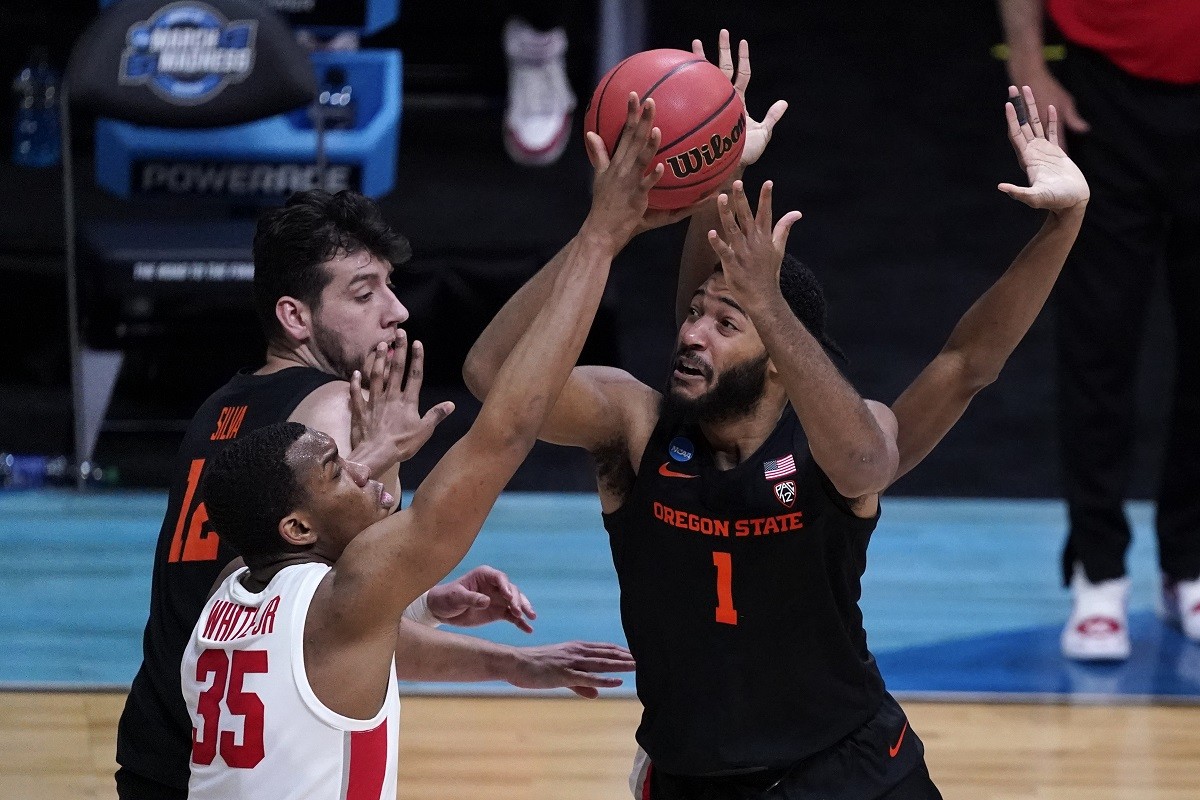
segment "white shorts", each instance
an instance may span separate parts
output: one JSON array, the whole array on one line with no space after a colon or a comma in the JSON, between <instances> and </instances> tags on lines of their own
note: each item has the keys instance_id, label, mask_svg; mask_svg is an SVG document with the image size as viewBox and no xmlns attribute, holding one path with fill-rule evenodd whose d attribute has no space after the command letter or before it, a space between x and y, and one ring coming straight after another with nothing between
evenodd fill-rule
<instances>
[{"instance_id":1,"label":"white shorts","mask_svg":"<svg viewBox=\"0 0 1200 800\"><path fill-rule=\"evenodd\" d=\"M643 800L646 796L647 784L651 762L647 753L639 746L634 758L632 770L629 777L629 787L635 800Z\"/></svg>"}]
</instances>

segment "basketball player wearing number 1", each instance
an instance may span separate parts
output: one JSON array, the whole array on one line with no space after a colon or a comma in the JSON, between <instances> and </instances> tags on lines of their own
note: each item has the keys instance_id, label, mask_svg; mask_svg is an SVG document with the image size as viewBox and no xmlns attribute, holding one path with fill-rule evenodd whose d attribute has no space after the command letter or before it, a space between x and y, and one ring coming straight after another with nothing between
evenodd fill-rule
<instances>
[{"instance_id":1,"label":"basketball player wearing number 1","mask_svg":"<svg viewBox=\"0 0 1200 800\"><path fill-rule=\"evenodd\" d=\"M672 372L661 394L618 369L576 367L540 435L548 441L585 447L595 459L603 515L620 584L622 621L637 667L637 690L644 707L631 789L640 800L766 799L927 800L941 797L925 766L923 745L886 689L867 644L859 602L868 542L880 515L880 493L922 459L958 419L975 393L993 380L1040 310L1074 241L1088 195L1086 181L1057 145L1056 121L1019 123L1012 103L1006 107L1009 134L1031 186L1000 188L1028 205L1050 211L1044 226L992 288L962 317L946 346L891 407L861 398L826 355L837 350L824 333L825 305L813 275L783 252L796 211L774 222L769 181L753 214L740 181L692 218L681 274L681 322ZM464 375L477 396L488 396L497 365L561 265L553 261L508 302L473 347ZM782 109L777 104L763 124L748 122L744 164L757 160ZM744 92L750 69L744 42L734 86ZM722 32L719 64L734 79L727 34Z\"/></svg>"}]
</instances>

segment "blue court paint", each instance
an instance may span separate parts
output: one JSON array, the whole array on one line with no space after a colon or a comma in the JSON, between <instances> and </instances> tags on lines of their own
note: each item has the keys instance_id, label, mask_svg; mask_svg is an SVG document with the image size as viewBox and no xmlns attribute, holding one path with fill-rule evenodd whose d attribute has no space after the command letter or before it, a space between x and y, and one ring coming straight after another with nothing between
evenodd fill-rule
<instances>
[{"instance_id":1,"label":"blue court paint","mask_svg":"<svg viewBox=\"0 0 1200 800\"><path fill-rule=\"evenodd\" d=\"M958 693L1009 698L1139 699L1149 696L1186 702L1200 702L1200 648L1157 621L1152 611L1158 582L1150 505L1130 505L1135 541L1130 553L1134 658L1119 666L1084 666L1065 663L1058 654L1058 633L1069 607L1069 595L1059 586L1057 563L1066 516L1061 503L1051 501L899 499L885 500L883 516L871 546L862 604L871 645L891 689L903 695ZM0 545L6 557L0 567L0 639L9 645L0 657L0 686L125 687L137 669L148 597L150 565L166 496L148 493L79 494L48 492L0 492ZM618 591L596 497L587 494L521 494L503 495L457 574L484 562L505 570L529 595L539 613L534 635L525 635L508 625L494 625L474 632L508 644L541 644L572 639L624 641L618 618ZM512 693L508 685L407 684L405 693ZM632 694L632 679L616 694Z\"/></svg>"},{"instance_id":2,"label":"blue court paint","mask_svg":"<svg viewBox=\"0 0 1200 800\"><path fill-rule=\"evenodd\" d=\"M1133 654L1127 662L1083 664L1066 661L1058 654L1061 624L995 633L878 653L880 667L892 692L911 695L934 695L956 693L1018 698L1101 700L1113 696L1194 702L1200 699L1200 646L1188 642L1178 630L1162 624L1151 611L1131 613L1130 626Z\"/></svg>"}]
</instances>

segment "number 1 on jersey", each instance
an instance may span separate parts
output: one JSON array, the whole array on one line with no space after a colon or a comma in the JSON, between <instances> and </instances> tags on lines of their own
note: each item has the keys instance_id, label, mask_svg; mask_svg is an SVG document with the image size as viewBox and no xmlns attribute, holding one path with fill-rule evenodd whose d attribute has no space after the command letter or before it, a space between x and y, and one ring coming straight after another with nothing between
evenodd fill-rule
<instances>
[{"instance_id":1,"label":"number 1 on jersey","mask_svg":"<svg viewBox=\"0 0 1200 800\"><path fill-rule=\"evenodd\" d=\"M733 605L732 590L732 561L730 553L722 552L713 552L713 563L716 568L717 592L717 604L715 618L717 622L736 626L738 617L737 612Z\"/></svg>"}]
</instances>

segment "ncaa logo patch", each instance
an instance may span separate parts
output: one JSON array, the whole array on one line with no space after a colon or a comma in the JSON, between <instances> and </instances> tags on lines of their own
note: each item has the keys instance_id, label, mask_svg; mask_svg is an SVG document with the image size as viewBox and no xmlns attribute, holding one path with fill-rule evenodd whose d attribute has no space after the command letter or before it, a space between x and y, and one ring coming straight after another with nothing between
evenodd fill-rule
<instances>
[{"instance_id":1,"label":"ncaa logo patch","mask_svg":"<svg viewBox=\"0 0 1200 800\"><path fill-rule=\"evenodd\" d=\"M695 447L691 441L685 437L680 436L673 439L670 443L668 449L669 456L674 460L680 462L687 462L692 459L695 451Z\"/></svg>"},{"instance_id":2,"label":"ncaa logo patch","mask_svg":"<svg viewBox=\"0 0 1200 800\"><path fill-rule=\"evenodd\" d=\"M147 20L136 23L128 29L118 80L123 85L147 85L165 101L178 105L200 105L216 97L228 84L243 81L253 69L257 24L255 20L229 21L217 10L203 3L186 1L166 5Z\"/></svg>"},{"instance_id":3,"label":"ncaa logo patch","mask_svg":"<svg viewBox=\"0 0 1200 800\"><path fill-rule=\"evenodd\" d=\"M786 508L792 508L796 498L796 483L792 480L785 480L779 482L774 485L774 492L777 498Z\"/></svg>"}]
</instances>

